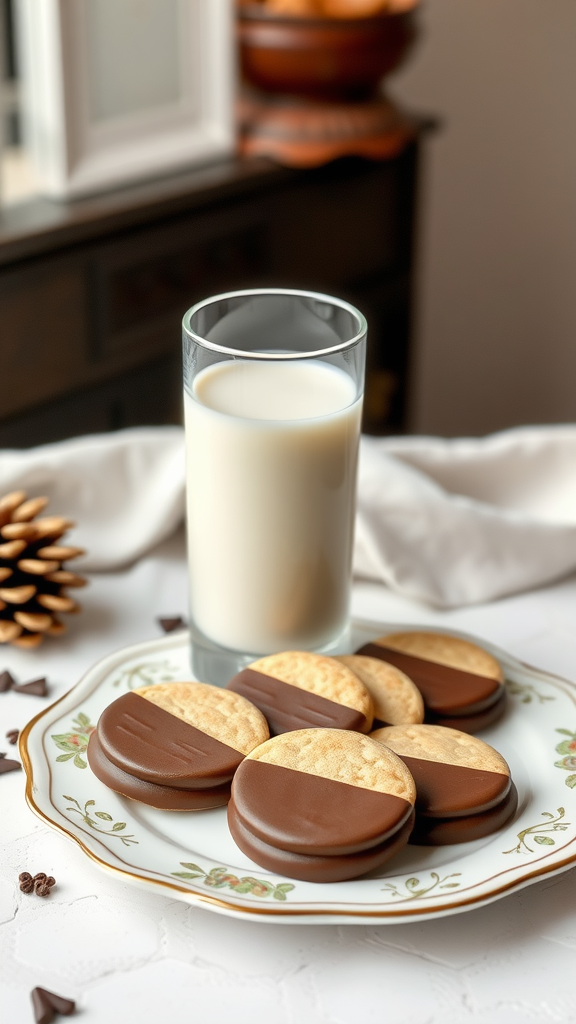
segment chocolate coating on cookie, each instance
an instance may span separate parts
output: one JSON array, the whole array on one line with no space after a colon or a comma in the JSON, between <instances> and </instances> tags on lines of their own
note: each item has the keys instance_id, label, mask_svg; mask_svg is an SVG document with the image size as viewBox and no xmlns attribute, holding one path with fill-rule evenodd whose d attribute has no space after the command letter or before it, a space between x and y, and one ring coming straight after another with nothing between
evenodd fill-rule
<instances>
[{"instance_id":1,"label":"chocolate coating on cookie","mask_svg":"<svg viewBox=\"0 0 576 1024\"><path fill-rule=\"evenodd\" d=\"M495 807L484 812L463 817L438 819L417 814L414 829L409 839L410 844L434 846L451 845L476 840L490 835L508 823L515 814L518 804L518 794L513 781L506 797Z\"/></svg>"},{"instance_id":2,"label":"chocolate coating on cookie","mask_svg":"<svg viewBox=\"0 0 576 1024\"><path fill-rule=\"evenodd\" d=\"M402 759L410 771L415 781L417 792L416 809L420 812L435 818L464 817L472 812L481 813L495 807L506 797L511 785L510 777L495 773L437 762L426 761L404 755Z\"/></svg>"},{"instance_id":3,"label":"chocolate coating on cookie","mask_svg":"<svg viewBox=\"0 0 576 1024\"><path fill-rule=\"evenodd\" d=\"M450 728L470 734L474 734L496 723L503 715L508 705L508 700L506 692L502 687L502 692L496 701L489 707L482 711L467 715L442 717L430 714L426 715L426 721L433 724Z\"/></svg>"},{"instance_id":4,"label":"chocolate coating on cookie","mask_svg":"<svg viewBox=\"0 0 576 1024\"><path fill-rule=\"evenodd\" d=\"M228 822L231 834L239 848L258 865L270 871L299 880L320 883L336 882L355 878L380 867L406 846L413 826L414 815L413 811L401 829L389 839L365 851L353 854L338 856L323 856L305 855L279 849L262 840L249 831L238 817L232 799L228 807Z\"/></svg>"},{"instance_id":5,"label":"chocolate coating on cookie","mask_svg":"<svg viewBox=\"0 0 576 1024\"><path fill-rule=\"evenodd\" d=\"M146 782L185 789L208 787L230 781L243 758L242 754L179 719L132 691L110 704L103 712L98 723L98 735L104 755L120 769Z\"/></svg>"},{"instance_id":6,"label":"chocolate coating on cookie","mask_svg":"<svg viewBox=\"0 0 576 1024\"><path fill-rule=\"evenodd\" d=\"M247 758L236 773L233 785L236 818L256 837L275 847L296 853L329 856L356 853L382 843L398 830L412 814L412 804L396 796L300 772L281 766Z\"/></svg>"},{"instance_id":7,"label":"chocolate coating on cookie","mask_svg":"<svg viewBox=\"0 0 576 1024\"><path fill-rule=\"evenodd\" d=\"M372 643L364 645L357 653L382 660L397 667L412 679L422 694L427 711L436 716L456 716L469 715L485 710L496 702L502 694L503 687L501 670L493 658L474 645L451 637L439 637L435 634L414 633L385 636ZM448 640L454 643L454 654L448 664ZM470 649L485 657L472 658ZM485 676L478 672L479 667L491 674ZM437 637L442 643L436 643L429 639ZM461 666L457 663L459 653ZM442 661L433 659L443 657Z\"/></svg>"},{"instance_id":8,"label":"chocolate coating on cookie","mask_svg":"<svg viewBox=\"0 0 576 1024\"><path fill-rule=\"evenodd\" d=\"M248 667L236 675L228 684L228 688L242 695L259 708L267 720L272 735L305 728L316 728L320 727L359 730L365 731L366 717L361 712L303 689L297 689L292 685Z\"/></svg>"},{"instance_id":9,"label":"chocolate coating on cookie","mask_svg":"<svg viewBox=\"0 0 576 1024\"><path fill-rule=\"evenodd\" d=\"M103 752L96 731L91 735L87 750L87 755L90 767L96 777L110 789L126 797L159 809L177 811L205 810L226 805L230 796L230 784L195 790L187 790L152 784L131 776L107 759Z\"/></svg>"},{"instance_id":10,"label":"chocolate coating on cookie","mask_svg":"<svg viewBox=\"0 0 576 1024\"><path fill-rule=\"evenodd\" d=\"M120 769L146 782L186 789L210 787L230 781L245 752L267 737L268 729L264 717L241 696L199 683L176 683L159 685L129 692L111 703L100 716L97 729L102 750L106 757Z\"/></svg>"},{"instance_id":11,"label":"chocolate coating on cookie","mask_svg":"<svg viewBox=\"0 0 576 1024\"><path fill-rule=\"evenodd\" d=\"M368 732L373 719L372 700L365 686L349 668L335 659L307 652L288 651L258 659L231 680L227 688L245 696L261 710L268 720L271 733L275 735L303 728L329 727Z\"/></svg>"}]
</instances>

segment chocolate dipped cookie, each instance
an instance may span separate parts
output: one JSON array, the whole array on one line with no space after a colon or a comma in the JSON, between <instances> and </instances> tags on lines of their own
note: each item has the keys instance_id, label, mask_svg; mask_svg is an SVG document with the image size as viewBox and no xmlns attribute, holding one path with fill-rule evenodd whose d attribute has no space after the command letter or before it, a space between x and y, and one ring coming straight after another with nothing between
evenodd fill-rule
<instances>
[{"instance_id":1,"label":"chocolate dipped cookie","mask_svg":"<svg viewBox=\"0 0 576 1024\"><path fill-rule=\"evenodd\" d=\"M375 730L371 736L395 752L404 762L414 779L416 787L416 822L409 842L424 845L441 845L464 842L483 837L502 827L516 811L517 793L506 761L498 751L478 738L451 728L421 724L408 726L392 726Z\"/></svg>"},{"instance_id":2,"label":"chocolate dipped cookie","mask_svg":"<svg viewBox=\"0 0 576 1024\"><path fill-rule=\"evenodd\" d=\"M158 786L187 790L211 789L229 783L242 760L248 752L268 738L268 726L262 713L239 694L206 684L193 682L172 682L135 689L118 698L104 710L97 725L99 754L119 770L142 782Z\"/></svg>"},{"instance_id":3,"label":"chocolate dipped cookie","mask_svg":"<svg viewBox=\"0 0 576 1024\"><path fill-rule=\"evenodd\" d=\"M422 695L425 707L425 721L454 728L466 732L473 733L492 724L499 719L505 710L506 700L502 670L495 658L475 644L457 637L429 632L412 631L385 635L362 647L357 653L382 660L403 671L416 685Z\"/></svg>"},{"instance_id":4,"label":"chocolate dipped cookie","mask_svg":"<svg viewBox=\"0 0 576 1024\"><path fill-rule=\"evenodd\" d=\"M306 728L332 728L369 732L373 719L372 700L368 691L356 674L346 665L336 659L308 652L288 651L261 658L251 664L231 679L226 688L245 697L261 710L268 722L271 736Z\"/></svg>"},{"instance_id":5,"label":"chocolate dipped cookie","mask_svg":"<svg viewBox=\"0 0 576 1024\"><path fill-rule=\"evenodd\" d=\"M402 761L390 750L364 735L347 730L310 728L281 734L267 741L247 755L234 777L228 813L230 831L240 849L262 867L306 881L325 882L354 878L381 865L406 844L413 825L416 790L412 777Z\"/></svg>"}]
</instances>

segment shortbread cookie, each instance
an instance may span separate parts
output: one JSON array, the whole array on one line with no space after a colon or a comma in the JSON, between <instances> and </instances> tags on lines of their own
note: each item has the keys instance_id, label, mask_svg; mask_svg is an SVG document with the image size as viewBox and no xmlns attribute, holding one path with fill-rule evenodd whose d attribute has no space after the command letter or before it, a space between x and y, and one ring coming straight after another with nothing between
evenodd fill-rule
<instances>
[{"instance_id":1,"label":"shortbread cookie","mask_svg":"<svg viewBox=\"0 0 576 1024\"><path fill-rule=\"evenodd\" d=\"M489 834L506 821L516 810L517 797L506 761L498 751L478 738L457 730L433 725L388 726L374 731L372 737L393 750L404 762L413 776L416 786L416 826L410 842L444 843L461 842Z\"/></svg>"},{"instance_id":2,"label":"shortbread cookie","mask_svg":"<svg viewBox=\"0 0 576 1024\"><path fill-rule=\"evenodd\" d=\"M230 796L230 783L203 789L191 790L158 785L140 780L119 768L104 755L96 732L92 732L88 746L87 755L90 767L97 778L112 790L126 797L162 810L182 811L205 810L226 805Z\"/></svg>"},{"instance_id":3,"label":"shortbread cookie","mask_svg":"<svg viewBox=\"0 0 576 1024\"><path fill-rule=\"evenodd\" d=\"M237 767L248 752L269 737L268 726L262 713L239 694L206 684L190 682L173 682L136 689L118 698L104 710L96 727L103 755L120 769L140 780L158 785L186 789L210 788L230 781Z\"/></svg>"},{"instance_id":4,"label":"shortbread cookie","mask_svg":"<svg viewBox=\"0 0 576 1024\"><path fill-rule=\"evenodd\" d=\"M367 688L372 698L375 719L384 724L397 725L424 722L424 703L419 690L409 677L399 669L376 658L359 655L343 655L336 659L352 670Z\"/></svg>"},{"instance_id":5,"label":"shortbread cookie","mask_svg":"<svg viewBox=\"0 0 576 1024\"><path fill-rule=\"evenodd\" d=\"M269 868L290 873L290 864L303 873L292 876L320 881L318 872L323 873L318 859L332 862L325 880L354 877L382 863L398 848L395 841L401 834L407 838L411 827L416 791L413 779L400 758L372 739L356 732L333 729L305 729L279 735L254 750L245 758L233 781L229 820L231 832L241 849L263 866L270 866L270 855L278 867ZM261 844L268 863L256 857ZM312 859L309 875L306 857ZM363 856L372 850L373 858ZM275 852L268 856L268 846Z\"/></svg>"},{"instance_id":6,"label":"shortbread cookie","mask_svg":"<svg viewBox=\"0 0 576 1024\"><path fill-rule=\"evenodd\" d=\"M426 711L426 720L432 722L442 720L443 724L448 724L447 719L459 718L462 731L472 731L483 726L474 716L493 708L492 722L503 713L505 705L502 668L493 657L475 644L449 635L415 631L389 634L363 646L357 653L382 659L404 671L414 682L422 694Z\"/></svg>"},{"instance_id":7,"label":"shortbread cookie","mask_svg":"<svg viewBox=\"0 0 576 1024\"><path fill-rule=\"evenodd\" d=\"M267 719L272 735L305 728L336 728L368 732L373 721L372 700L366 688L360 680L347 666L332 658L308 652L288 651L261 658L233 677L227 689L243 695L261 710Z\"/></svg>"}]
</instances>

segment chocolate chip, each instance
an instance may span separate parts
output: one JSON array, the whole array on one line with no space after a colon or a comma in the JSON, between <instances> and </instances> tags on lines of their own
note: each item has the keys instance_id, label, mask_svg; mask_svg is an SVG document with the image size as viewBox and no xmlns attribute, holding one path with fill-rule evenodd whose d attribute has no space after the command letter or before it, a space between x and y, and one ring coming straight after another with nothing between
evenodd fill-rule
<instances>
[{"instance_id":1,"label":"chocolate chip","mask_svg":"<svg viewBox=\"0 0 576 1024\"><path fill-rule=\"evenodd\" d=\"M48 876L44 873L38 873L32 881L35 894L41 897L49 896L52 887L57 883L53 876Z\"/></svg>"},{"instance_id":2,"label":"chocolate chip","mask_svg":"<svg viewBox=\"0 0 576 1024\"><path fill-rule=\"evenodd\" d=\"M46 997L43 989L36 988L31 991L31 997L36 1024L51 1024L54 1018L54 1010L51 1004Z\"/></svg>"},{"instance_id":3,"label":"chocolate chip","mask_svg":"<svg viewBox=\"0 0 576 1024\"><path fill-rule=\"evenodd\" d=\"M21 769L21 765L20 762L4 757L0 759L0 774L2 774Z\"/></svg>"},{"instance_id":4,"label":"chocolate chip","mask_svg":"<svg viewBox=\"0 0 576 1024\"><path fill-rule=\"evenodd\" d=\"M11 745L15 745L18 739L19 733L19 729L10 729L6 734L6 738Z\"/></svg>"},{"instance_id":5,"label":"chocolate chip","mask_svg":"<svg viewBox=\"0 0 576 1024\"><path fill-rule=\"evenodd\" d=\"M52 887L57 883L53 876L48 876L43 872L39 872L34 877L27 871L20 873L19 878L20 888L22 892L29 893L34 891L36 895L43 897L49 895Z\"/></svg>"},{"instance_id":6,"label":"chocolate chip","mask_svg":"<svg viewBox=\"0 0 576 1024\"><path fill-rule=\"evenodd\" d=\"M12 689L15 684L15 680L9 671L5 670L0 673L0 693L6 692L11 689Z\"/></svg>"},{"instance_id":7,"label":"chocolate chip","mask_svg":"<svg viewBox=\"0 0 576 1024\"><path fill-rule=\"evenodd\" d=\"M68 1016L75 1012L75 1003L73 1000L62 997L52 993L48 993L51 1001L54 1008L59 1014Z\"/></svg>"},{"instance_id":8,"label":"chocolate chip","mask_svg":"<svg viewBox=\"0 0 576 1024\"><path fill-rule=\"evenodd\" d=\"M55 1011L44 990L39 988L34 988L31 993L31 997L36 1024L51 1024L54 1018Z\"/></svg>"},{"instance_id":9,"label":"chocolate chip","mask_svg":"<svg viewBox=\"0 0 576 1024\"><path fill-rule=\"evenodd\" d=\"M55 1013L67 1016L75 1012L75 1002L71 1000L53 993L40 987L36 987L31 991L31 996L36 1024L51 1024L54 1018Z\"/></svg>"},{"instance_id":10,"label":"chocolate chip","mask_svg":"<svg viewBox=\"0 0 576 1024\"><path fill-rule=\"evenodd\" d=\"M13 687L14 692L31 695L43 696L47 696L48 690L47 685L47 681L45 677L42 677L23 684L15 685Z\"/></svg>"},{"instance_id":11,"label":"chocolate chip","mask_svg":"<svg viewBox=\"0 0 576 1024\"><path fill-rule=\"evenodd\" d=\"M158 618L157 621L166 634L178 630L187 628L187 622L180 616L176 617L166 618Z\"/></svg>"},{"instance_id":12,"label":"chocolate chip","mask_svg":"<svg viewBox=\"0 0 576 1024\"><path fill-rule=\"evenodd\" d=\"M0 752L0 759L6 757L6 753L4 752Z\"/></svg>"}]
</instances>

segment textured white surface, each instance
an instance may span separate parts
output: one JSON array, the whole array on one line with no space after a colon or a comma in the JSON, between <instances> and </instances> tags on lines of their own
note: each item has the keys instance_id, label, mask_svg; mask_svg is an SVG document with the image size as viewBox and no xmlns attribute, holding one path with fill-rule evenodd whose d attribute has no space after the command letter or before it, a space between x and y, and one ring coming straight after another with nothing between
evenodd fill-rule
<instances>
[{"instance_id":1,"label":"textured white surface","mask_svg":"<svg viewBox=\"0 0 576 1024\"><path fill-rule=\"evenodd\" d=\"M576 870L541 882L485 908L438 921L382 927L282 926L234 920L133 888L99 871L74 844L46 826L25 806L23 772L0 776L0 1000L2 1024L29 1024L33 1019L28 991L36 984L76 999L85 1024L155 1024L163 1020L250 1024L427 1024L528 1024L532 1021L572 1024L576 1017L574 959L576 948ZM85 594L83 615L73 619L69 635L32 653L1 649L0 668L7 667L23 681L45 673L51 685L50 701L64 693L94 662L114 649L158 635L155 616L183 613L188 603L183 538L175 537L127 572L95 576ZM356 617L450 626L484 637L530 663L576 680L575 578L554 587L486 606L438 613L397 596L377 585L358 585L353 596ZM49 702L45 699L8 693L0 695L0 750L14 751L2 740L7 728L20 727ZM59 884L45 900L18 891L17 874L22 870L51 872ZM566 807L576 814L576 791L566 788Z\"/></svg>"}]
</instances>

